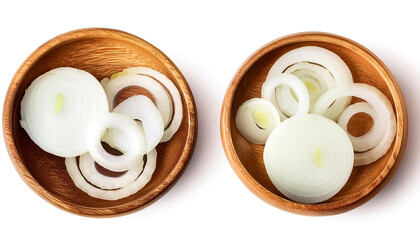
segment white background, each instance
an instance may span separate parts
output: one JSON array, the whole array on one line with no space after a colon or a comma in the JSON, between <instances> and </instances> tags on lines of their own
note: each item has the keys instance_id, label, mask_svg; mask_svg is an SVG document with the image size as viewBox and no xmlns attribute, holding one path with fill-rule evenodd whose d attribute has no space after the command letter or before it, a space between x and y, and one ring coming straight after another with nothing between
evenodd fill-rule
<instances>
[{"instance_id":1,"label":"white background","mask_svg":"<svg viewBox=\"0 0 420 240\"><path fill-rule=\"evenodd\" d=\"M16 172L8 155L4 143L0 144L0 183L2 187L0 195L0 239L12 238L59 239L106 239L110 238L129 239L212 239L216 238L273 239L287 238L334 239L347 239L359 237L363 239L395 238L401 236L419 237L417 218L420 212L420 149L417 145L420 141L420 58L419 16L415 1L244 1L132 1L45 1L38 0L25 3L18 1L1 1L0 6L0 64L1 74L0 97L3 101L9 84L20 64L39 46L55 36L75 29L91 27L102 27L119 29L139 36L159 48L174 61L186 78L193 92L198 110L199 133L195 152L187 169L175 186L159 200L145 209L122 217L101 219L77 216L52 206L30 190ZM270 206L251 193L239 180L228 163L221 144L219 126L220 110L224 94L233 75L246 58L263 45L281 36L302 31L322 31L338 34L359 42L375 53L389 68L396 78L404 94L408 109L410 126L406 151L400 167L387 186L369 202L347 213L324 217L311 217L292 214Z\"/></svg>"}]
</instances>

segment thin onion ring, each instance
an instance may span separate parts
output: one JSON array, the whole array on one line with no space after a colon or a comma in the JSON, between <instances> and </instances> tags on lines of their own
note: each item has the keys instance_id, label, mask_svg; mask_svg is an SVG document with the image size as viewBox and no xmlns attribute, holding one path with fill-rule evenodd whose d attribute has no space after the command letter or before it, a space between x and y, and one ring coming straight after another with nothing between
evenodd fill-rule
<instances>
[{"instance_id":1,"label":"thin onion ring","mask_svg":"<svg viewBox=\"0 0 420 240\"><path fill-rule=\"evenodd\" d=\"M136 180L130 184L122 188L115 190L106 190L95 187L88 183L78 169L77 162L75 157L65 159L66 168L70 176L77 188L88 194L89 196L105 200L118 200L129 196L134 194L144 187L151 179L156 167L156 162L157 154L156 150L152 150L151 152L147 153L147 158L146 163L142 172Z\"/></svg>"},{"instance_id":2,"label":"thin onion ring","mask_svg":"<svg viewBox=\"0 0 420 240\"><path fill-rule=\"evenodd\" d=\"M384 135L385 129L383 118L380 117L370 104L366 102L358 102L349 106L344 110L342 114L338 120L338 124L346 131L353 145L354 150L357 152L361 152L366 151L372 148L378 144L381 140ZM365 113L369 115L373 120L374 124L368 132L361 136L356 137L352 135L348 132L348 124L351 117L358 113Z\"/></svg>"},{"instance_id":3,"label":"thin onion ring","mask_svg":"<svg viewBox=\"0 0 420 240\"><path fill-rule=\"evenodd\" d=\"M129 169L121 175L117 177L112 177L104 175L100 173L95 165L95 161L88 152L79 157L79 165L80 171L87 181L96 186L102 189L106 189L108 190L112 189L116 189L124 187L130 184L139 176L143 169L143 161L139 161L135 167Z\"/></svg>"},{"instance_id":4,"label":"thin onion ring","mask_svg":"<svg viewBox=\"0 0 420 240\"><path fill-rule=\"evenodd\" d=\"M86 140L88 145L89 152L98 164L112 171L120 172L125 171L136 166L146 152L145 138L144 135L143 130L134 120L127 116L122 114L112 112L103 116L101 119L90 125ZM108 153L103 147L101 143L102 137L107 129L118 129L122 131L127 138L130 146L125 146L121 149L127 150L123 154L118 156Z\"/></svg>"},{"instance_id":5,"label":"thin onion ring","mask_svg":"<svg viewBox=\"0 0 420 240\"><path fill-rule=\"evenodd\" d=\"M384 121L386 127L384 135L379 144L365 152L359 152L355 153L355 166L364 165L374 162L386 154L392 143L396 133L396 120L392 105L386 96L376 88L370 85L362 83L356 83L343 87L331 89L321 96L314 107L314 112L318 114L322 115L335 99L337 99L341 97L354 96L362 99L369 103L374 108L377 113Z\"/></svg>"},{"instance_id":6,"label":"thin onion ring","mask_svg":"<svg viewBox=\"0 0 420 240\"><path fill-rule=\"evenodd\" d=\"M268 72L267 79L271 78L279 73L283 73L288 67L294 64L302 62L309 62L318 64L322 66L328 70L332 75L336 81L337 86L342 86L347 85L353 83L353 78L350 70L344 61L336 54L324 48L319 47L315 46L306 46L297 48L290 51L281 56L272 66ZM327 117L337 122L337 120L341 113L344 108L350 104L351 98L349 97L339 101L345 101L344 107L339 111L341 109L335 109L327 112Z\"/></svg>"},{"instance_id":7,"label":"thin onion ring","mask_svg":"<svg viewBox=\"0 0 420 240\"><path fill-rule=\"evenodd\" d=\"M261 97L268 100L276 106L279 112L280 117L281 121L282 121L288 118L281 110L278 105L276 100L275 89L280 86L284 85L289 87L296 93L299 100L299 106L297 111L295 115L304 114L308 113L309 109L309 96L305 86L297 77L291 74L281 73L266 79L262 86L261 91Z\"/></svg>"},{"instance_id":8,"label":"thin onion ring","mask_svg":"<svg viewBox=\"0 0 420 240\"><path fill-rule=\"evenodd\" d=\"M153 69L145 67L131 67L133 68L128 68L123 71L129 74L137 74L149 76L153 78L159 82L168 90L170 95L171 95L174 106L172 122L170 124L165 130L161 142L165 142L169 141L172 137L178 130L181 124L183 116L183 106L180 94L176 86L168 77L161 73Z\"/></svg>"},{"instance_id":9,"label":"thin onion ring","mask_svg":"<svg viewBox=\"0 0 420 240\"><path fill-rule=\"evenodd\" d=\"M158 82L154 79L150 77L141 75L131 74L124 74L126 75L121 75L109 81L104 88L106 93L111 111L116 107L115 100L118 93L125 88L132 86L136 86L141 87L147 89L151 93L154 98L156 102L156 106L161 114L166 128L171 124L172 118L173 107L171 98L169 94L165 88Z\"/></svg>"}]
</instances>

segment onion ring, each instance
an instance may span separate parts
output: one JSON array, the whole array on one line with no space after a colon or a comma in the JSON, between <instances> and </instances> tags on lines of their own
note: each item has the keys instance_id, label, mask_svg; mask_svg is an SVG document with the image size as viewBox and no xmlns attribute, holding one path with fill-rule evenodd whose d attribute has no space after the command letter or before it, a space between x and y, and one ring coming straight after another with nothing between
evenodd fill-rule
<instances>
[{"instance_id":1,"label":"onion ring","mask_svg":"<svg viewBox=\"0 0 420 240\"><path fill-rule=\"evenodd\" d=\"M364 152L359 152L355 153L355 166L365 165L373 162L385 155L392 143L396 133L396 120L392 105L386 96L376 88L367 84L359 83L356 83L343 87L331 89L320 97L314 107L314 113L320 114L322 115L335 99L348 96L354 96L363 99L372 106L380 117L383 118L385 129L384 135L378 145Z\"/></svg>"},{"instance_id":2,"label":"onion ring","mask_svg":"<svg viewBox=\"0 0 420 240\"><path fill-rule=\"evenodd\" d=\"M271 78L279 73L283 73L287 68L297 63L304 62L308 62L318 64L322 66L329 71L335 80L337 84L337 86L341 86L353 83L353 78L350 70L344 61L336 54L324 48L319 47L315 46L305 46L303 47L297 48L290 51L281 56L272 66L268 72L267 79ZM350 104L351 98L349 97L343 99L344 103L340 103L341 108L334 108L331 110L327 111L327 117L337 122L337 120L344 108Z\"/></svg>"},{"instance_id":3,"label":"onion ring","mask_svg":"<svg viewBox=\"0 0 420 240\"><path fill-rule=\"evenodd\" d=\"M148 97L140 95L136 95L126 99L114 108L113 112L124 114L136 120L140 120L143 127L145 137L146 145L146 152L148 152L155 148L159 143L163 135L164 131L164 124L161 116L158 110L151 100ZM113 131L117 129L111 129L109 132L111 140L113 139L114 144L118 146L123 146L128 144L124 143L126 139L120 131Z\"/></svg>"},{"instance_id":4,"label":"onion ring","mask_svg":"<svg viewBox=\"0 0 420 240\"><path fill-rule=\"evenodd\" d=\"M265 99L261 98L253 98L244 102L239 108L236 115L235 119L236 125L240 133L247 139L254 143L259 144L264 144L272 130L280 123L280 118L277 110L275 106L269 101Z\"/></svg>"},{"instance_id":5,"label":"onion ring","mask_svg":"<svg viewBox=\"0 0 420 240\"><path fill-rule=\"evenodd\" d=\"M173 107L171 98L169 94L165 88L158 82L152 78L147 76L133 74L121 75L109 81L109 82L104 88L106 93L111 110L115 109L115 98L119 92L125 88L132 86L136 86L144 88L148 90L153 96L156 102L156 106L161 114L163 120L166 128L170 124L172 117Z\"/></svg>"},{"instance_id":6,"label":"onion ring","mask_svg":"<svg viewBox=\"0 0 420 240\"><path fill-rule=\"evenodd\" d=\"M288 118L282 111L279 107L277 102L275 93L275 89L280 86L285 85L291 88L296 94L299 100L299 106L295 115L308 113L309 109L309 97L308 92L304 84L295 76L291 74L280 73L270 78L267 78L263 84L261 90L261 97L268 100L276 106L279 112L280 118L282 121Z\"/></svg>"},{"instance_id":7,"label":"onion ring","mask_svg":"<svg viewBox=\"0 0 420 240\"><path fill-rule=\"evenodd\" d=\"M367 151L377 145L378 145L384 135L385 129L383 118L379 117L373 107L366 102L358 102L349 106L344 110L342 114L338 120L338 124L346 131L353 145L354 151L359 152ZM368 132L361 136L356 137L352 135L348 132L348 124L351 117L358 113L365 113L371 116L373 120L374 124Z\"/></svg>"},{"instance_id":8,"label":"onion ring","mask_svg":"<svg viewBox=\"0 0 420 240\"><path fill-rule=\"evenodd\" d=\"M161 142L165 142L169 141L179 128L181 124L183 116L183 106L180 94L175 84L167 77L163 74L157 71L150 68L144 67L134 67L123 70L129 74L137 74L149 76L153 78L159 82L168 90L170 95L171 95L172 99L174 105L173 116L172 120L169 126L167 126L164 132Z\"/></svg>"},{"instance_id":9,"label":"onion ring","mask_svg":"<svg viewBox=\"0 0 420 240\"><path fill-rule=\"evenodd\" d=\"M116 189L124 187L128 185L134 181L140 174L143 169L143 165L144 165L143 161L139 161L135 167L129 169L120 176L116 177L112 177L104 175L98 171L95 165L95 161L88 152L79 157L79 165L80 171L86 179L88 181L92 184L102 189Z\"/></svg>"},{"instance_id":10,"label":"onion ring","mask_svg":"<svg viewBox=\"0 0 420 240\"><path fill-rule=\"evenodd\" d=\"M89 152L98 164L112 171L121 172L132 168L142 160L142 156L146 153L145 137L144 136L143 130L134 120L127 116L122 114L112 112L104 115L101 119L90 125L90 127L87 136L87 141ZM122 155L118 156L110 154L104 149L101 143L101 138L107 129L118 129L123 132L130 146L125 146L121 149L127 150Z\"/></svg>"},{"instance_id":11,"label":"onion ring","mask_svg":"<svg viewBox=\"0 0 420 240\"><path fill-rule=\"evenodd\" d=\"M118 200L129 196L134 194L144 187L151 179L156 167L156 163L157 153L155 149L150 152L146 154L147 158L146 163L142 172L136 180L130 184L122 188L114 190L106 190L95 187L88 183L78 169L77 162L75 157L67 158L66 157L65 162L66 168L70 176L77 188L88 194L89 196L105 200Z\"/></svg>"}]
</instances>

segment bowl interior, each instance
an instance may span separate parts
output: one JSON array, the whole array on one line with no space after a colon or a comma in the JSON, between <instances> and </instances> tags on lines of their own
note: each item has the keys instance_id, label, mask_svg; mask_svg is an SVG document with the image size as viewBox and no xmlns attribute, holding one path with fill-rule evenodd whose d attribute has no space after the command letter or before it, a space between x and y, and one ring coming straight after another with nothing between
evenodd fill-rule
<instances>
[{"instance_id":1,"label":"bowl interior","mask_svg":"<svg viewBox=\"0 0 420 240\"><path fill-rule=\"evenodd\" d=\"M351 176L347 183L339 193L325 202L318 204L301 204L290 201L281 193L274 186L267 175L263 161L263 151L264 145L257 145L250 142L241 135L236 127L235 121L236 113L240 105L248 99L261 96L260 90L270 68L279 57L290 50L304 46L317 46L325 48L339 55L349 67L355 82L366 83L374 86L384 93L393 105L399 125L406 121L402 97L395 82L384 66L364 48L351 41L327 34L299 34L286 37L273 42L260 49L245 62L235 76L225 97L224 107L229 108L223 110L228 118L225 123L230 132L225 135L228 140L224 140L224 146L227 151L228 158L232 166L243 182L255 193L264 200L280 208L296 212L307 213L322 211L331 211L352 204L377 186L382 180L381 174L387 174L394 164L398 155L404 133L399 131L391 147L385 156L373 163L365 166L354 167ZM349 131L356 135L360 135L367 131L373 123L371 118L359 113L352 118L349 124ZM353 102L361 100L353 98ZM222 129L222 139L224 134Z\"/></svg>"},{"instance_id":2,"label":"bowl interior","mask_svg":"<svg viewBox=\"0 0 420 240\"><path fill-rule=\"evenodd\" d=\"M60 207L80 214L97 215L118 214L136 209L145 206L167 189L176 179L186 165L192 152L195 141L195 112L193 99L187 83L178 69L165 55L153 46L139 38L126 33L115 30L103 29L85 29L64 34L53 39L46 43L34 52L22 65L16 74L8 93L10 105L4 104L10 108L10 126L5 122L5 131L9 130L11 139L6 139L9 144L9 152L13 155L12 159L21 174L28 175L36 192ZM126 68L137 66L144 66L152 68L162 73L172 80L179 90L182 99L184 116L180 127L178 131L169 142L159 144L157 148L158 156L156 169L150 182L142 189L132 196L116 201L106 201L90 197L75 186L67 173L63 158L46 153L34 143L20 126L20 103L26 89L36 77L54 68L63 66L72 67L84 70L90 73L100 80ZM119 101L133 94L144 92L140 89L133 88L124 91L119 97ZM95 212L95 208L102 210ZM110 210L104 212L104 208Z\"/></svg>"}]
</instances>

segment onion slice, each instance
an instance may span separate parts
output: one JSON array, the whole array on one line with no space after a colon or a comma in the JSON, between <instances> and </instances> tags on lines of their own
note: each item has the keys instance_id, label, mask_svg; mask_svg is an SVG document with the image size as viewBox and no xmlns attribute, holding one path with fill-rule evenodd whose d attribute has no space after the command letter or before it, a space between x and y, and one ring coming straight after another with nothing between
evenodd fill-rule
<instances>
[{"instance_id":1,"label":"onion slice","mask_svg":"<svg viewBox=\"0 0 420 240\"><path fill-rule=\"evenodd\" d=\"M273 65L270 69L268 73L267 78L268 79L280 73L283 73L289 67L293 65L298 63L305 62L314 63L322 66L330 72L336 82L337 86L342 86L353 83L353 78L350 70L344 61L336 54L324 48L319 47L315 46L305 46L303 47L297 48L290 51L281 56ZM349 97L340 101L339 107L335 107L327 111L327 116L335 121L337 120L343 110L350 104L351 98Z\"/></svg>"},{"instance_id":2,"label":"onion slice","mask_svg":"<svg viewBox=\"0 0 420 240\"><path fill-rule=\"evenodd\" d=\"M171 95L172 99L174 105L173 116L172 120L169 126L166 127L161 142L165 142L169 141L172 137L178 130L181 124L183 116L183 107L181 98L180 93L177 88L175 84L167 77L163 74L153 69L145 67L131 67L133 68L128 68L123 71L129 74L136 74L143 75L151 77L159 82L168 90L170 95Z\"/></svg>"},{"instance_id":3,"label":"onion slice","mask_svg":"<svg viewBox=\"0 0 420 240\"><path fill-rule=\"evenodd\" d=\"M354 151L359 152L366 151L374 147L379 144L384 135L386 126L385 125L383 118L379 117L378 115L372 106L366 102L358 102L351 105L344 110L342 114L338 120L338 124L347 132L353 145ZM351 118L358 113L366 113L372 118L374 123L369 131L364 134L364 135L356 137L352 135L348 132L348 124Z\"/></svg>"},{"instance_id":4,"label":"onion slice","mask_svg":"<svg viewBox=\"0 0 420 240\"><path fill-rule=\"evenodd\" d=\"M144 133L142 127L137 124L134 120L127 116L122 114L112 112L107 114L106 114L99 120L90 125L90 128L87 135L87 141L89 152L98 164L109 170L119 172L125 171L137 165L142 160L142 156L146 153L146 147ZM121 131L123 135L127 140L125 142L131 145L120 147L126 151L123 154L118 156L108 153L103 147L101 143L101 139L107 129L117 129Z\"/></svg>"},{"instance_id":5,"label":"onion slice","mask_svg":"<svg viewBox=\"0 0 420 240\"><path fill-rule=\"evenodd\" d=\"M259 144L264 144L272 130L280 123L280 118L277 110L273 104L269 101L265 99L259 98L253 98L244 102L239 108L236 115L235 122L236 120L236 125L240 133L247 139L254 143Z\"/></svg>"},{"instance_id":6,"label":"onion slice","mask_svg":"<svg viewBox=\"0 0 420 240\"><path fill-rule=\"evenodd\" d=\"M88 151L88 147L85 140L90 124L96 121L109 111L107 99L104 91L98 80L88 72L70 67L61 67L52 70L36 78L31 84L26 91L21 102L21 125L26 131L31 139L42 149L52 154L63 157L72 157L80 155Z\"/></svg>"},{"instance_id":7,"label":"onion slice","mask_svg":"<svg viewBox=\"0 0 420 240\"><path fill-rule=\"evenodd\" d=\"M156 167L156 162L157 154L156 150L153 150L147 154L146 163L142 172L136 180L130 184L122 188L115 190L106 190L95 187L88 183L78 169L77 162L75 157L65 159L66 168L75 185L90 196L93 197L105 200L118 200L129 196L136 193L146 185L151 179Z\"/></svg>"},{"instance_id":8,"label":"onion slice","mask_svg":"<svg viewBox=\"0 0 420 240\"><path fill-rule=\"evenodd\" d=\"M331 120L322 116L313 114L302 114L304 115L295 116L285 120L275 128L268 138L264 150L263 157L265 166L270 179L277 189L287 197L292 200L303 203L316 203L324 201L335 195L346 183L353 169L353 164L354 154L351 142L344 130L337 124Z\"/></svg>"},{"instance_id":9,"label":"onion slice","mask_svg":"<svg viewBox=\"0 0 420 240\"><path fill-rule=\"evenodd\" d=\"M172 101L170 96L166 89L158 82L152 78L147 76L133 74L129 74L121 75L109 81L104 88L106 93L111 111L116 107L115 100L118 93L125 88L133 86L141 87L148 90L151 94L155 100L156 106L161 114L165 127L169 125L171 121L172 117L173 109Z\"/></svg>"},{"instance_id":10,"label":"onion slice","mask_svg":"<svg viewBox=\"0 0 420 240\"><path fill-rule=\"evenodd\" d=\"M370 85L361 83L353 83L355 84L348 85L344 87L331 89L321 96L314 107L314 113L320 114L324 114L326 110L331 104L333 101L341 97L352 96L360 98L370 104L375 110L378 116L384 120L385 132L380 142L374 147L368 150L369 151L355 153L355 164L356 166L369 164L375 161L385 155L392 143L396 133L396 120L392 105L386 96L376 88Z\"/></svg>"},{"instance_id":11,"label":"onion slice","mask_svg":"<svg viewBox=\"0 0 420 240\"><path fill-rule=\"evenodd\" d=\"M266 79L262 86L261 91L261 97L268 100L276 106L279 112L281 120L284 120L289 117L285 115L280 108L276 99L275 89L280 86L287 86L291 88L296 94L299 101L299 107L294 115L303 114L308 113L309 109L309 95L307 90L304 84L295 76L291 74L280 73L276 75Z\"/></svg>"},{"instance_id":12,"label":"onion slice","mask_svg":"<svg viewBox=\"0 0 420 240\"><path fill-rule=\"evenodd\" d=\"M111 177L100 173L95 165L95 161L88 152L80 156L79 161L79 165L80 171L86 179L88 181L92 184L102 189L116 189L124 187L132 183L140 174L143 169L144 161L139 161L137 165L129 169L121 175L117 177Z\"/></svg>"},{"instance_id":13,"label":"onion slice","mask_svg":"<svg viewBox=\"0 0 420 240\"><path fill-rule=\"evenodd\" d=\"M324 93L329 89L337 86L337 83L329 71L325 68L323 66L312 63L306 62L299 62L287 68L283 73L288 73L292 74L296 76L304 83L309 94L310 102L310 108L309 112L313 112L312 111L313 106L320 96ZM280 108L293 115L296 111L298 104L297 100L293 96L291 91L289 87L285 86L281 86L276 89L276 96L277 102ZM332 112L327 114L335 114L335 112L342 112L348 105L348 99L342 98L334 102L332 106L327 110Z\"/></svg>"},{"instance_id":14,"label":"onion slice","mask_svg":"<svg viewBox=\"0 0 420 240\"><path fill-rule=\"evenodd\" d=\"M124 114L132 118L132 119L142 121L138 124L141 124L143 128L145 137L146 145L146 152L148 152L155 148L159 143L163 135L164 131L164 124L160 113L156 107L153 103L148 97L140 95L136 95L126 99L114 108L113 112ZM111 129L109 132L110 137L113 141L115 145L120 146L124 146L130 143L123 143L127 140L121 132Z\"/></svg>"}]
</instances>

